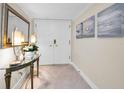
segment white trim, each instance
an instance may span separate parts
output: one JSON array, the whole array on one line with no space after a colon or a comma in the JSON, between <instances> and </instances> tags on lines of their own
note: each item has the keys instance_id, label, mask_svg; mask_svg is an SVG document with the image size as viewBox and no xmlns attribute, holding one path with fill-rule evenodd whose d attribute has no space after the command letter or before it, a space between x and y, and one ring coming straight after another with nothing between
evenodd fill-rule
<instances>
[{"instance_id":1,"label":"white trim","mask_svg":"<svg viewBox=\"0 0 124 93\"><path fill-rule=\"evenodd\" d=\"M51 63L44 64L40 64L40 66L49 65L57 65L66 64L70 64L70 62L65 62L67 63L61 62L63 63L55 63L51 64Z\"/></svg>"},{"instance_id":2,"label":"white trim","mask_svg":"<svg viewBox=\"0 0 124 93\"><path fill-rule=\"evenodd\" d=\"M33 20L53 20L58 21L56 20L63 21L72 21L72 19L47 19L37 18L33 18Z\"/></svg>"},{"instance_id":3,"label":"white trim","mask_svg":"<svg viewBox=\"0 0 124 93\"><path fill-rule=\"evenodd\" d=\"M82 71L72 62L70 62L70 66L71 65L78 71L76 72L80 72L79 73L83 79L87 82L92 89L99 89L89 78L86 74Z\"/></svg>"}]
</instances>

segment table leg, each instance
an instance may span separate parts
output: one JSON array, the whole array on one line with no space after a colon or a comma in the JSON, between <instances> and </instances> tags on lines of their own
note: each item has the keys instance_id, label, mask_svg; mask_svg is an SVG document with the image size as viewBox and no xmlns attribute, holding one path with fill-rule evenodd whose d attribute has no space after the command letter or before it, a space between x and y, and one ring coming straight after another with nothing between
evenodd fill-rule
<instances>
[{"instance_id":1,"label":"table leg","mask_svg":"<svg viewBox=\"0 0 124 93\"><path fill-rule=\"evenodd\" d=\"M39 75L39 57L37 60L37 78Z\"/></svg>"},{"instance_id":2,"label":"table leg","mask_svg":"<svg viewBox=\"0 0 124 93\"><path fill-rule=\"evenodd\" d=\"M11 76L11 72L10 72L7 70L6 69L5 77L6 89L10 89Z\"/></svg>"},{"instance_id":3,"label":"table leg","mask_svg":"<svg viewBox=\"0 0 124 93\"><path fill-rule=\"evenodd\" d=\"M33 74L34 68L34 64L31 64L30 69L31 81L31 89L33 89Z\"/></svg>"}]
</instances>

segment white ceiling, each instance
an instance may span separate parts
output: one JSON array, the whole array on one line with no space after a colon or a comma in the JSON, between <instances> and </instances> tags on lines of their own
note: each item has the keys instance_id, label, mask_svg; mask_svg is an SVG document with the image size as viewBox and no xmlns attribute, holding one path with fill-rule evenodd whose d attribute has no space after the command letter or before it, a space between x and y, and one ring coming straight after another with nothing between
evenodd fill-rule
<instances>
[{"instance_id":1,"label":"white ceiling","mask_svg":"<svg viewBox=\"0 0 124 93\"><path fill-rule=\"evenodd\" d=\"M48 19L72 19L76 18L79 14L86 10L87 8L91 6L91 4L81 3L17 3L17 6L21 8L26 14L32 18Z\"/></svg>"}]
</instances>

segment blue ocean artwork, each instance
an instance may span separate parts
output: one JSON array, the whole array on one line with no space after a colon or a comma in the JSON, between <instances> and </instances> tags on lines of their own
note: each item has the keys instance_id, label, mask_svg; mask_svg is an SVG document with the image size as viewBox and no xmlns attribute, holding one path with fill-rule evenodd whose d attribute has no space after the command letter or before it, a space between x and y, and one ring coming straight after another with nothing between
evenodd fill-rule
<instances>
[{"instance_id":1,"label":"blue ocean artwork","mask_svg":"<svg viewBox=\"0 0 124 93\"><path fill-rule=\"evenodd\" d=\"M76 28L76 38L78 39L82 38L83 27L83 23L81 23L77 25Z\"/></svg>"},{"instance_id":2,"label":"blue ocean artwork","mask_svg":"<svg viewBox=\"0 0 124 93\"><path fill-rule=\"evenodd\" d=\"M109 7L98 13L98 25L97 23L98 30L97 28L98 32L98 37L123 37L124 35L124 4L122 3L119 3L115 4Z\"/></svg>"},{"instance_id":3,"label":"blue ocean artwork","mask_svg":"<svg viewBox=\"0 0 124 93\"><path fill-rule=\"evenodd\" d=\"M94 37L95 35L95 16L92 16L90 17L83 22L83 33L82 34L83 38L85 38Z\"/></svg>"}]
</instances>

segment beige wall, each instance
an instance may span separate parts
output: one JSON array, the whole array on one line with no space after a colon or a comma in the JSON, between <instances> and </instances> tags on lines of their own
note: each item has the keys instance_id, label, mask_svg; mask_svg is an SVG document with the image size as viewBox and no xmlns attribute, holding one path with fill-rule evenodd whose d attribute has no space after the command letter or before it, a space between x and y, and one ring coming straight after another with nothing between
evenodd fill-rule
<instances>
[{"instance_id":1,"label":"beige wall","mask_svg":"<svg viewBox=\"0 0 124 93\"><path fill-rule=\"evenodd\" d=\"M78 66L80 70L84 72L95 85L99 88L124 88L124 38L97 38L97 36L94 37L96 38L90 38L76 39L75 28L76 24L80 23L81 22L87 18L93 15L96 15L98 12L111 5L112 4L95 4L92 6L76 19L73 22L72 27L73 25L72 36L72 62ZM95 30L95 33L97 33L97 27Z\"/></svg>"},{"instance_id":2,"label":"beige wall","mask_svg":"<svg viewBox=\"0 0 124 93\"><path fill-rule=\"evenodd\" d=\"M5 49L0 49L0 68L3 67L4 67L4 65L8 64L10 62L15 59L14 52L13 54L13 49L11 48L7 48ZM31 22L31 19L26 15L25 14L21 9L16 6L16 4L8 4L12 7L27 19ZM0 70L0 88L5 88L5 84L4 77L5 70ZM17 84L18 78L17 72L15 75L14 73L14 79L12 76L12 83L11 87L13 87L16 82Z\"/></svg>"}]
</instances>

